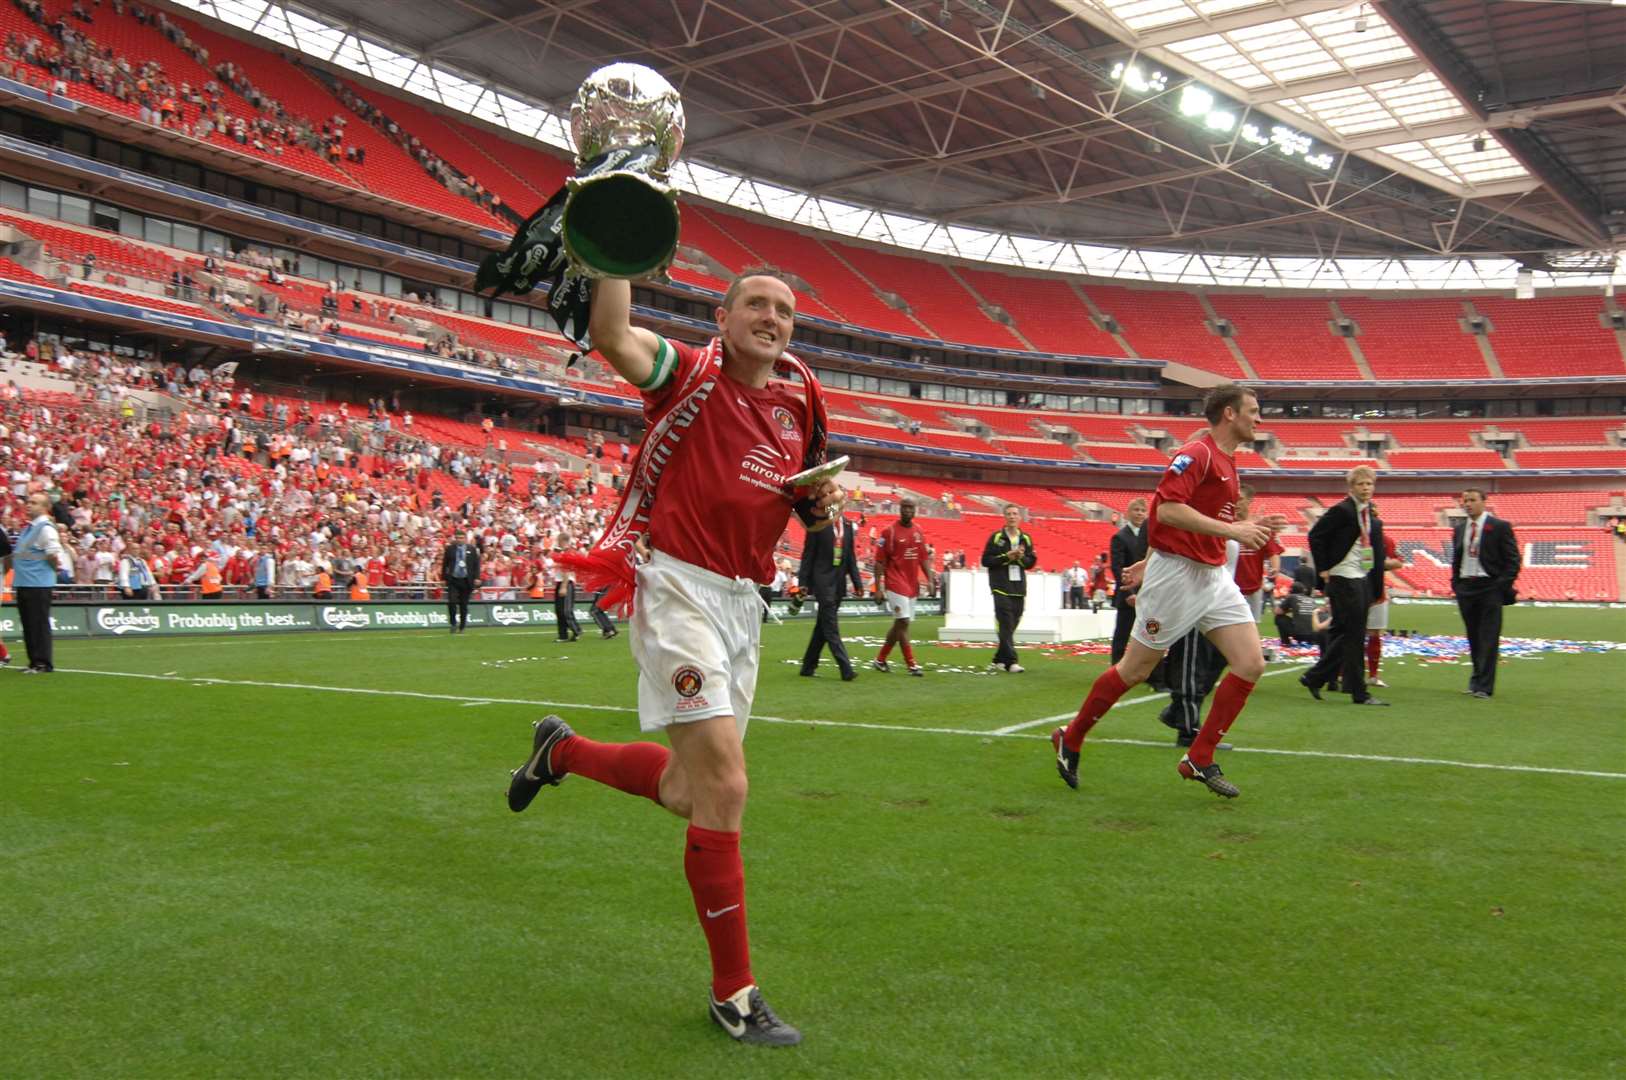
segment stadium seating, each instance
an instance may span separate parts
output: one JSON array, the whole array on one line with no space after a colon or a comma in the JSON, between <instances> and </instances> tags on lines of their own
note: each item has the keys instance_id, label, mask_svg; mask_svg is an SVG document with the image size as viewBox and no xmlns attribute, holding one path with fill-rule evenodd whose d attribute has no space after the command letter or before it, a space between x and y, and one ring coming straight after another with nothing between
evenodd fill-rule
<instances>
[{"instance_id":1,"label":"stadium seating","mask_svg":"<svg viewBox=\"0 0 1626 1080\"><path fill-rule=\"evenodd\" d=\"M1391 469L1451 470L1465 472L1502 471L1507 466L1500 454L1488 449L1452 449L1448 450L1423 450L1393 451L1386 455L1387 466Z\"/></svg>"},{"instance_id":2,"label":"stadium seating","mask_svg":"<svg viewBox=\"0 0 1626 1080\"><path fill-rule=\"evenodd\" d=\"M1017 329L1038 351L1067 355L1124 357L1124 351L1114 338L1096 326L1086 305L1065 281L1053 278L1021 277L995 271L959 266L954 271L986 301L1001 308L1010 315Z\"/></svg>"},{"instance_id":3,"label":"stadium seating","mask_svg":"<svg viewBox=\"0 0 1626 1080\"><path fill-rule=\"evenodd\" d=\"M1489 319L1492 327L1489 340L1505 375L1511 378L1532 378L1626 374L1626 362L1614 332L1604 327L1598 319L1604 308L1600 296L1581 297L1553 297L1535 301L1482 298L1473 299L1474 307Z\"/></svg>"},{"instance_id":4,"label":"stadium seating","mask_svg":"<svg viewBox=\"0 0 1626 1080\"><path fill-rule=\"evenodd\" d=\"M1626 448L1571 450L1520 450L1516 456L1519 467L1531 469L1611 468L1626 474Z\"/></svg>"},{"instance_id":5,"label":"stadium seating","mask_svg":"<svg viewBox=\"0 0 1626 1080\"><path fill-rule=\"evenodd\" d=\"M1424 297L1385 299L1340 296L1337 301L1342 312L1355 322L1359 332L1356 340L1375 379L1385 381L1460 379L1484 380L1492 377L1474 336L1463 331L1456 321L1464 315L1461 300Z\"/></svg>"},{"instance_id":6,"label":"stadium seating","mask_svg":"<svg viewBox=\"0 0 1626 1080\"><path fill-rule=\"evenodd\" d=\"M1139 289L1091 283L1084 288L1100 310L1116 320L1125 338L1140 357L1174 361L1237 379L1245 378L1245 374L1220 337L1210 332L1205 324L1206 314L1193 294L1167 290Z\"/></svg>"},{"instance_id":7,"label":"stadium seating","mask_svg":"<svg viewBox=\"0 0 1626 1080\"><path fill-rule=\"evenodd\" d=\"M1024 349L1023 342L1002 325L983 313L974 297L942 266L924 259L905 257L831 241L828 245L833 252L879 288L898 294L909 304L912 316L929 334L947 342L1007 349Z\"/></svg>"},{"instance_id":8,"label":"stadium seating","mask_svg":"<svg viewBox=\"0 0 1626 1080\"><path fill-rule=\"evenodd\" d=\"M1363 378L1343 339L1333 336L1329 324L1334 315L1326 300L1275 296L1211 294L1209 299L1216 312L1233 324L1237 344L1261 380L1358 380Z\"/></svg>"}]
</instances>

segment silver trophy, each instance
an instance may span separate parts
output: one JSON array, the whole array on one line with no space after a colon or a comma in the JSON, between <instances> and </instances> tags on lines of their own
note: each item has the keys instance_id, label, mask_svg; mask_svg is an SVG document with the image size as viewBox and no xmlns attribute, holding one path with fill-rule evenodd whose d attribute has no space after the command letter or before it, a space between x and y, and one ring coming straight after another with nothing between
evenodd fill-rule
<instances>
[{"instance_id":1,"label":"silver trophy","mask_svg":"<svg viewBox=\"0 0 1626 1080\"><path fill-rule=\"evenodd\" d=\"M639 64L617 63L596 70L580 85L569 117L579 173L568 181L562 224L562 240L573 269L588 277L637 279L664 275L675 253L680 233L675 193L668 184L669 171L682 149L685 123L682 102L676 90L659 73Z\"/></svg>"}]
</instances>

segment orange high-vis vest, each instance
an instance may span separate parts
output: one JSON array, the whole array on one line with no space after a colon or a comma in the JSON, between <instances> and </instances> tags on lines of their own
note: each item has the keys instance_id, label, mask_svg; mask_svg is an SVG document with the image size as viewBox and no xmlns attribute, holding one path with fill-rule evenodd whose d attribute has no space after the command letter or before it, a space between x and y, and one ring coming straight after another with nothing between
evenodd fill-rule
<instances>
[{"instance_id":1,"label":"orange high-vis vest","mask_svg":"<svg viewBox=\"0 0 1626 1080\"><path fill-rule=\"evenodd\" d=\"M0 584L0 603L9 603L14 601L13 585L14 571L9 569L4 572L3 584Z\"/></svg>"},{"instance_id":2,"label":"orange high-vis vest","mask_svg":"<svg viewBox=\"0 0 1626 1080\"><path fill-rule=\"evenodd\" d=\"M202 595L207 596L219 594L223 591L222 582L222 574L215 560L211 558L206 561L204 572L202 576L200 590Z\"/></svg>"},{"instance_id":3,"label":"orange high-vis vest","mask_svg":"<svg viewBox=\"0 0 1626 1080\"><path fill-rule=\"evenodd\" d=\"M332 578L325 570L318 574L315 585L315 592L320 593L331 593L332 585Z\"/></svg>"},{"instance_id":4,"label":"orange high-vis vest","mask_svg":"<svg viewBox=\"0 0 1626 1080\"><path fill-rule=\"evenodd\" d=\"M369 601L370 597L368 577L364 571L357 571L351 583L349 593L349 599L353 601Z\"/></svg>"},{"instance_id":5,"label":"orange high-vis vest","mask_svg":"<svg viewBox=\"0 0 1626 1080\"><path fill-rule=\"evenodd\" d=\"M543 599L545 595L545 584L542 576L539 572L533 575L531 584L528 591L528 595L534 599Z\"/></svg>"}]
</instances>

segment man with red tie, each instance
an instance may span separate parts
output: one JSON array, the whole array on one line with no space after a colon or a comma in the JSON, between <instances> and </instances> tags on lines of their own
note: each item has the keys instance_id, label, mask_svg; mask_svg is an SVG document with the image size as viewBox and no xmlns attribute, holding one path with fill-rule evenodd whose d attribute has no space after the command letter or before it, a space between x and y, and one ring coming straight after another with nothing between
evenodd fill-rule
<instances>
[{"instance_id":1,"label":"man with red tie","mask_svg":"<svg viewBox=\"0 0 1626 1080\"><path fill-rule=\"evenodd\" d=\"M1453 533L1452 586L1466 630L1473 665L1467 693L1478 699L1490 699L1494 692L1504 605L1516 602L1516 580L1522 565L1519 546L1510 523L1487 514L1483 489L1467 488L1461 493L1461 506L1468 517Z\"/></svg>"},{"instance_id":2,"label":"man with red tie","mask_svg":"<svg viewBox=\"0 0 1626 1080\"><path fill-rule=\"evenodd\" d=\"M1332 618L1326 647L1315 665L1299 681L1319 701L1322 688L1342 677L1342 687L1356 705L1385 706L1389 703L1371 696L1367 690L1364 661L1364 648L1368 610L1381 591L1385 549L1382 524L1370 504L1375 488L1375 470L1361 465L1348 473L1348 497L1326 511L1310 530L1309 539L1312 560L1319 573L1320 586L1330 602Z\"/></svg>"}]
</instances>

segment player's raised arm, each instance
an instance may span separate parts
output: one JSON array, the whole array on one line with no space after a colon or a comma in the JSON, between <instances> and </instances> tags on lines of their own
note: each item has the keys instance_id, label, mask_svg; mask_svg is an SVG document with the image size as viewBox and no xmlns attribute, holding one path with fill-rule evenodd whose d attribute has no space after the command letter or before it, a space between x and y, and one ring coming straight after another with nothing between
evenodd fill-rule
<instances>
[{"instance_id":1,"label":"player's raised arm","mask_svg":"<svg viewBox=\"0 0 1626 1080\"><path fill-rule=\"evenodd\" d=\"M624 379L639 389L654 389L663 376L656 363L664 345L662 339L652 331L632 325L630 321L631 284L625 279L602 279L594 282L589 329L591 344Z\"/></svg>"}]
</instances>

